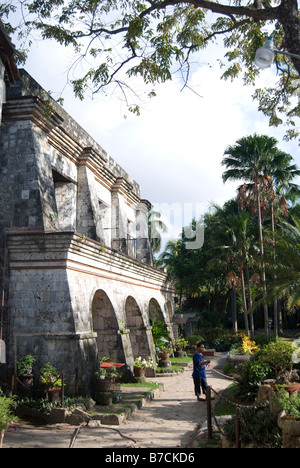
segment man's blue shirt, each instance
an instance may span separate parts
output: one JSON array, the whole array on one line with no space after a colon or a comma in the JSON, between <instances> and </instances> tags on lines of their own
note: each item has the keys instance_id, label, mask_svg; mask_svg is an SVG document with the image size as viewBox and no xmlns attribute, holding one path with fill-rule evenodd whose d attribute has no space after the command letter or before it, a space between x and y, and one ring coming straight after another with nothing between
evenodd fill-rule
<instances>
[{"instance_id":1,"label":"man's blue shirt","mask_svg":"<svg viewBox=\"0 0 300 468\"><path fill-rule=\"evenodd\" d=\"M197 351L196 351L193 356L193 373L192 375L193 377L201 379L206 378L206 372L205 365L198 366L200 362L204 362L204 357Z\"/></svg>"}]
</instances>

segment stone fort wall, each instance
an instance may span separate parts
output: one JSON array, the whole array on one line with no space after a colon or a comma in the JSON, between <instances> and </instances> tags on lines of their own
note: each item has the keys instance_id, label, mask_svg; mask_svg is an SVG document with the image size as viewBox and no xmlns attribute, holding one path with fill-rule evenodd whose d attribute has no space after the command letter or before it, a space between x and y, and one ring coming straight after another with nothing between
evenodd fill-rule
<instances>
[{"instance_id":1,"label":"stone fort wall","mask_svg":"<svg viewBox=\"0 0 300 468\"><path fill-rule=\"evenodd\" d=\"M137 356L149 357L155 354L151 330L151 321L155 317L165 322L172 333L173 299L173 287L168 283L166 273L153 267L152 254L148 237L147 216L152 204L140 198L140 187L58 104L49 99L44 91L26 72L21 70L21 81L9 86L3 106L0 140L0 237L1 266L7 258L6 266L1 275L5 287L4 324L8 371L14 373L19 358L28 353L35 354L40 365L48 361L59 369L71 373L78 368L82 386L87 388L99 356L105 355L131 366Z\"/></svg>"}]
</instances>

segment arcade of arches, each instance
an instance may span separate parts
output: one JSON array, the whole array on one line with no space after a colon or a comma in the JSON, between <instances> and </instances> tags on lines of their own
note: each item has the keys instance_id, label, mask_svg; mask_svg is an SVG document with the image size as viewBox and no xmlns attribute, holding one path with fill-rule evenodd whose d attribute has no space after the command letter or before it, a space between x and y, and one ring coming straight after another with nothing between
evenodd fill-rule
<instances>
[{"instance_id":1,"label":"arcade of arches","mask_svg":"<svg viewBox=\"0 0 300 468\"><path fill-rule=\"evenodd\" d=\"M155 298L151 298L147 304L139 305L136 299L129 295L124 301L124 307L118 315L110 299L104 290L98 290L93 297L92 308L93 330L97 335L97 339L96 337L98 357L104 356L108 357L116 362L125 362L130 365L134 359L140 356L147 359L150 357L155 359L155 350L153 340L151 323L155 317L159 322L164 321L173 338L173 332L170 324L172 316L172 306L169 301L164 304L163 309Z\"/></svg>"}]
</instances>

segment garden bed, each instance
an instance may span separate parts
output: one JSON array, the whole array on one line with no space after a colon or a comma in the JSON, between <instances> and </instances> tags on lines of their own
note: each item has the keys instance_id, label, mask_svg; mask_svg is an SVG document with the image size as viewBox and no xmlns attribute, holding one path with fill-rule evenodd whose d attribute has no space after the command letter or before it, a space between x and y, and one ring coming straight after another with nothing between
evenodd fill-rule
<instances>
[{"instance_id":1,"label":"garden bed","mask_svg":"<svg viewBox=\"0 0 300 468\"><path fill-rule=\"evenodd\" d=\"M34 407L34 400L26 402L26 400L18 406L16 413L19 418L31 422L48 425L62 423L77 426L83 423L89 423L89 425L120 425L147 402L155 398L163 387L162 384L150 383L145 383L141 384L122 384L121 389L121 398L119 402L109 405L96 405L93 400L87 399L86 404L82 403L73 409L64 408L47 405L47 408L42 408Z\"/></svg>"},{"instance_id":2,"label":"garden bed","mask_svg":"<svg viewBox=\"0 0 300 468\"><path fill-rule=\"evenodd\" d=\"M160 377L173 376L177 375L182 372L184 372L184 367L179 364L175 365L171 365L170 367L157 367L156 370L156 377Z\"/></svg>"}]
</instances>

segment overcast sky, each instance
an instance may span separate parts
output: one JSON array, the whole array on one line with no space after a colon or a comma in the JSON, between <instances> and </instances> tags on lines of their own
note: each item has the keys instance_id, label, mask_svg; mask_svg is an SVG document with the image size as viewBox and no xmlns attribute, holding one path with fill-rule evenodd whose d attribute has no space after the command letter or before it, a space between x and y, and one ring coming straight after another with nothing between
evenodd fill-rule
<instances>
[{"instance_id":1,"label":"overcast sky","mask_svg":"<svg viewBox=\"0 0 300 468\"><path fill-rule=\"evenodd\" d=\"M242 81L226 82L220 79L222 73L216 60L223 58L224 50L215 46L209 46L206 50L200 53L198 59L200 65L191 77L191 84L200 96L187 89L181 92L182 83L175 81L156 87L157 96L146 103L139 117L130 114L118 98L114 96L87 98L82 102L75 98L70 88L66 87L63 93L64 109L141 185L141 196L151 202L157 210L165 204L179 204L182 208L182 213L187 215L183 222L186 223L189 216L187 207L193 206L197 213L206 211L211 203L221 204L236 196L236 183L223 183L221 177L224 170L221 163L226 147L235 143L237 139L254 133L272 135L278 140L280 148L293 156L296 162L300 166L299 148L297 142L287 143L283 141L284 129L276 129L268 127L268 119L258 112L256 103L251 98L255 88L243 86ZM25 68L43 88L53 91L56 98L63 89L66 82L66 74L73 57L73 51L61 47L49 41L34 42ZM276 68L261 72L260 86L268 86L276 81ZM177 231L170 229L169 234L171 238L177 235Z\"/></svg>"}]
</instances>

